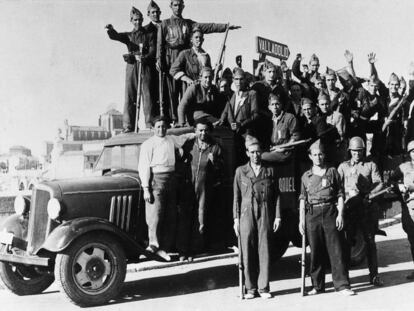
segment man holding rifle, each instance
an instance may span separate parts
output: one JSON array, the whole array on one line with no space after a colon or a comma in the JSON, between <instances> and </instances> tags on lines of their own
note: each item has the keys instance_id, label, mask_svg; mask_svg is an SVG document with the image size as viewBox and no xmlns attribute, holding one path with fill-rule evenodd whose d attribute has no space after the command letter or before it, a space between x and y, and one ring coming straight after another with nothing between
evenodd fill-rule
<instances>
[{"instance_id":1,"label":"man holding rifle","mask_svg":"<svg viewBox=\"0 0 414 311\"><path fill-rule=\"evenodd\" d=\"M237 237L239 237L239 250L242 254L242 262L244 270L245 285L247 292L244 296L245 299L252 299L258 294L265 299L271 298L269 283L270 257L270 239L272 232L277 231L281 223L280 212L279 196L274 168L263 164L261 160L262 150L258 140L254 138L246 139L246 153L249 159L248 163L236 169L234 181L234 198L233 202L234 230Z\"/></svg>"},{"instance_id":2,"label":"man holding rifle","mask_svg":"<svg viewBox=\"0 0 414 311\"><path fill-rule=\"evenodd\" d=\"M169 72L171 66L177 58L179 54L182 50L190 48L190 40L193 28L199 28L204 34L207 33L226 32L227 26L230 30L240 28L240 26L229 25L227 24L205 23L198 23L190 19L183 18L182 14L184 7L184 0L171 0L170 5L173 15L168 19L163 20L159 29L157 37L157 65L160 70L167 73ZM171 76L167 75L167 81L170 104L170 115L175 122L177 119L177 109L181 84Z\"/></svg>"},{"instance_id":3,"label":"man holding rifle","mask_svg":"<svg viewBox=\"0 0 414 311\"><path fill-rule=\"evenodd\" d=\"M371 202L370 196L380 191L384 187L377 166L374 162L366 160L364 156L365 150L365 144L362 138L356 136L350 139L348 150L351 152L351 159L340 164L338 170L342 182L344 186L346 203L347 216L346 223L346 249L348 265L350 261L350 250L354 242L356 232L360 229L367 245L367 257L369 272L369 282L375 286L381 286L384 284L378 274L378 267L377 252L375 240L375 234L378 228L378 223L377 206Z\"/></svg>"},{"instance_id":4,"label":"man holding rifle","mask_svg":"<svg viewBox=\"0 0 414 311\"><path fill-rule=\"evenodd\" d=\"M350 288L350 284L342 249L341 237L340 232L343 228L344 222L343 216L344 204L344 196L343 189L339 174L335 168L327 166L325 162L325 155L323 146L318 139L308 150L310 158L313 164L312 168L303 174L302 179L300 197L300 215L299 230L303 236L306 233L310 246L311 254L310 272L312 281L313 289L306 294L311 295L316 295L325 292L326 250L329 257L329 261L331 264L333 284L336 290L346 296L350 296L355 294Z\"/></svg>"}]
</instances>

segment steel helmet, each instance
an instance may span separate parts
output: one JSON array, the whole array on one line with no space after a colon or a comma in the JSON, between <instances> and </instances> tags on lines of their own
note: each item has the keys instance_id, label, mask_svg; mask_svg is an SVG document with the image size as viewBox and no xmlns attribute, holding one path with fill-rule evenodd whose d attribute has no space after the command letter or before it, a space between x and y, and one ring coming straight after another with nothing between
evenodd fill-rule
<instances>
[{"instance_id":1,"label":"steel helmet","mask_svg":"<svg viewBox=\"0 0 414 311\"><path fill-rule=\"evenodd\" d=\"M410 151L414 150L414 140L413 140L409 142L407 146L407 152L412 152Z\"/></svg>"},{"instance_id":2,"label":"steel helmet","mask_svg":"<svg viewBox=\"0 0 414 311\"><path fill-rule=\"evenodd\" d=\"M348 150L358 150L365 149L365 144L362 138L357 136L353 137L352 137L349 142Z\"/></svg>"}]
</instances>

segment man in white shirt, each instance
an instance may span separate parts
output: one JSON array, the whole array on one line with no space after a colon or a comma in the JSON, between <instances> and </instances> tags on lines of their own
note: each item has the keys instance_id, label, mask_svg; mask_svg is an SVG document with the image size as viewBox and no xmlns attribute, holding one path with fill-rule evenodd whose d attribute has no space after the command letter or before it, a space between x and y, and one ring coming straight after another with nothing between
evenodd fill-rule
<instances>
[{"instance_id":1,"label":"man in white shirt","mask_svg":"<svg viewBox=\"0 0 414 311\"><path fill-rule=\"evenodd\" d=\"M171 249L175 242L174 235L176 220L176 184L174 175L175 167L175 148L181 147L187 140L195 138L195 134L191 133L178 136L166 135L168 124L168 120L164 117L158 117L154 119L154 135L143 143L141 147L139 159L138 170L144 194L144 199L146 203L146 220L148 227L148 232L149 244L147 250L156 254L168 262L172 258L165 252Z\"/></svg>"}]
</instances>

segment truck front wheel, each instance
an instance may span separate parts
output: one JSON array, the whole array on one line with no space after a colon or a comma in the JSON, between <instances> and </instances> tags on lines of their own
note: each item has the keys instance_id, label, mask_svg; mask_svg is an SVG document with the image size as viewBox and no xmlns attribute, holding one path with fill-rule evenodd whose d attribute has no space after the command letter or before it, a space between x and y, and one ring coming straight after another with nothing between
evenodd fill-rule
<instances>
[{"instance_id":1,"label":"truck front wheel","mask_svg":"<svg viewBox=\"0 0 414 311\"><path fill-rule=\"evenodd\" d=\"M20 296L27 295L31 295L38 294L42 292L48 288L54 281L54 276L49 274L42 274L37 272L34 267L22 265L15 265L10 263L4 262L0 262L0 283L7 289L15 294ZM0 251L3 252L5 251L5 246L1 246Z\"/></svg>"},{"instance_id":2,"label":"truck front wheel","mask_svg":"<svg viewBox=\"0 0 414 311\"><path fill-rule=\"evenodd\" d=\"M55 267L55 276L64 292L71 302L80 306L85 307L103 304L114 298L119 294L126 275L126 262L125 253L123 249L117 241L107 234L103 233L91 233L77 239L64 252L57 255Z\"/></svg>"}]
</instances>

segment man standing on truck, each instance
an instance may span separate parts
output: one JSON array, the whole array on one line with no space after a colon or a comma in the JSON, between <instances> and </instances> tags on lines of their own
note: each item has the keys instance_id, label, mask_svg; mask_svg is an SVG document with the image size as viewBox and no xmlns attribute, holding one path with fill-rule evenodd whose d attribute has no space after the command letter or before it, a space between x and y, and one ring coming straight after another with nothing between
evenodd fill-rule
<instances>
[{"instance_id":1,"label":"man standing on truck","mask_svg":"<svg viewBox=\"0 0 414 311\"><path fill-rule=\"evenodd\" d=\"M212 125L207 119L198 119L195 125L195 132L197 137L192 143L190 149L191 159L192 198L191 203L186 206L180 206L177 235L177 247L180 254L180 261L187 259L191 262L195 254L202 251L209 246L208 243L213 231L220 229L207 226L212 223L210 216L212 211L215 195L218 195L217 188L220 185L224 168L222 150L219 144L215 142L211 135Z\"/></svg>"},{"instance_id":2,"label":"man standing on truck","mask_svg":"<svg viewBox=\"0 0 414 311\"><path fill-rule=\"evenodd\" d=\"M376 286L381 286L384 284L378 274L378 266L377 251L375 241L375 236L378 226L378 214L377 206L370 201L369 196L381 190L383 185L379 171L377 166L374 162L366 160L364 156L365 150L365 144L362 138L357 136L350 139L348 150L351 152L351 159L340 164L338 170L345 192L347 218L345 231L346 235L346 254L349 265L350 257L350 250L355 240L356 231L360 230L367 245L367 257L370 283Z\"/></svg>"},{"instance_id":3,"label":"man standing on truck","mask_svg":"<svg viewBox=\"0 0 414 311\"><path fill-rule=\"evenodd\" d=\"M157 37L157 67L163 72L167 73L167 82L169 95L168 97L171 102L169 106L172 111L170 111L170 117L175 121L177 121L177 109L181 84L168 74L170 68L182 50L190 48L190 37L194 28L199 28L204 34L208 33L225 32L227 28L227 24L206 23L198 23L190 19L183 18L182 13L184 9L184 0L171 0L170 5L172 12L172 16L169 18L162 21ZM231 30L240 28L240 26L229 25L229 29Z\"/></svg>"},{"instance_id":4,"label":"man standing on truck","mask_svg":"<svg viewBox=\"0 0 414 311\"><path fill-rule=\"evenodd\" d=\"M233 207L234 229L236 235L240 240L240 248L244 269L245 285L247 292L244 296L247 299L253 299L258 293L263 299L271 298L269 283L270 257L270 238L273 231L277 231L281 222L280 213L279 194L277 189L275 172L274 168L264 164L261 159L262 149L257 139L250 139L246 141L246 153L249 159L248 163L236 169L234 181L234 203Z\"/></svg>"},{"instance_id":5,"label":"man standing on truck","mask_svg":"<svg viewBox=\"0 0 414 311\"><path fill-rule=\"evenodd\" d=\"M141 146L139 159L138 170L144 194L144 199L146 203L146 220L148 227L148 232L149 244L146 251L154 253L167 261L171 260L170 256L165 252L172 249L175 239L175 232L177 212L176 207L176 184L174 172L175 168L175 148L179 148L183 146L186 141L195 138L195 133L184 134L179 136L169 135L165 135L170 121L165 117L155 117L153 127L154 135L145 141Z\"/></svg>"},{"instance_id":6,"label":"man standing on truck","mask_svg":"<svg viewBox=\"0 0 414 311\"><path fill-rule=\"evenodd\" d=\"M309 147L309 157L313 164L312 168L303 174L300 197L300 215L299 230L303 236L306 233L310 245L311 253L310 273L312 281L313 289L306 294L311 295L316 295L325 292L326 250L329 257L329 261L331 264L333 282L335 290L347 296L356 294L350 289L350 284L342 249L340 232L343 228L344 195L340 177L336 169L326 166L324 148L319 139Z\"/></svg>"},{"instance_id":7,"label":"man standing on truck","mask_svg":"<svg viewBox=\"0 0 414 311\"><path fill-rule=\"evenodd\" d=\"M153 76L153 69L155 65L156 47L156 38L153 33L147 31L146 28L142 27L143 19L142 13L133 6L130 13L130 21L134 27L131 32L126 32L118 33L111 24L106 25L107 33L110 39L118 41L125 44L128 49L128 54L123 55L124 59L127 64L126 73L125 99L123 117L123 124L124 132L132 132L135 127L135 121L137 108L136 104L138 101L137 95L138 81L142 78L142 90L143 106L146 126L151 127L151 118L157 115L157 106L154 101L152 87L152 80L157 78ZM142 77L138 77L138 64L141 63L142 69Z\"/></svg>"}]
</instances>

